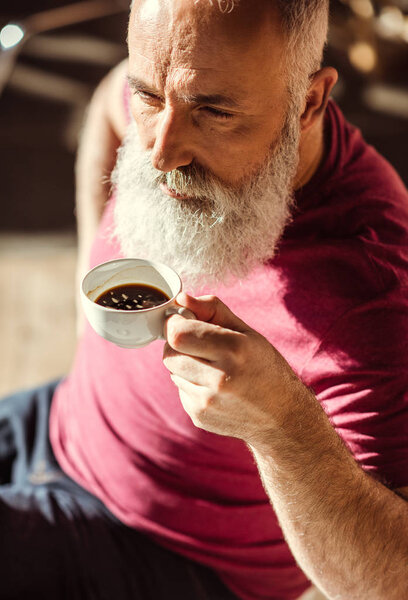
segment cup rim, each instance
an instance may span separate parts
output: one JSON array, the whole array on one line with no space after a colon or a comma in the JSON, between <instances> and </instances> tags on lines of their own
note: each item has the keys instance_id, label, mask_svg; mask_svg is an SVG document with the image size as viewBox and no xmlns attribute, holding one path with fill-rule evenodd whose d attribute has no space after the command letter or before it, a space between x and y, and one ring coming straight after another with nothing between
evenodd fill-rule
<instances>
[{"instance_id":1,"label":"cup rim","mask_svg":"<svg viewBox=\"0 0 408 600\"><path fill-rule=\"evenodd\" d=\"M122 314L133 315L153 311L166 306L174 302L176 297L182 290L182 281L178 273L171 267L163 263L151 261L147 259L133 258L119 258L106 261L98 264L87 272L82 279L80 289L81 294L84 299L99 310L110 312L114 314ZM90 299L85 292L83 287L85 280L92 272L105 265L116 262L123 262L135 261L146 264L150 266L157 267L155 266L163 267L172 271L177 277L180 287L179 291L175 294L167 301L156 306L142 309L132 310L117 309L103 306Z\"/></svg>"}]
</instances>

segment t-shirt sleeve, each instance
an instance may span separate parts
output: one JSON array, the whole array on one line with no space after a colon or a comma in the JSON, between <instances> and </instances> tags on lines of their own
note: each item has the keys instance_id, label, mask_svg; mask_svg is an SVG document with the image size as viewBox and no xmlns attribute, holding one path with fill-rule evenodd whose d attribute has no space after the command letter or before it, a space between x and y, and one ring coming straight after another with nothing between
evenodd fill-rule
<instances>
[{"instance_id":1,"label":"t-shirt sleeve","mask_svg":"<svg viewBox=\"0 0 408 600\"><path fill-rule=\"evenodd\" d=\"M312 388L334 427L363 469L391 488L408 486L408 301L404 296L403 289L399 286L349 310L334 323L301 373L302 380Z\"/></svg>"}]
</instances>

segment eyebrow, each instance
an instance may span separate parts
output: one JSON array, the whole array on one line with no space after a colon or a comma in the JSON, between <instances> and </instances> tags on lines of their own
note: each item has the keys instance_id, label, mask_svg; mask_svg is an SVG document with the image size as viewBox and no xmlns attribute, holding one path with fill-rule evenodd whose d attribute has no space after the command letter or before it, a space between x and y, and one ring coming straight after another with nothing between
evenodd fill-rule
<instances>
[{"instance_id":1,"label":"eyebrow","mask_svg":"<svg viewBox=\"0 0 408 600\"><path fill-rule=\"evenodd\" d=\"M234 108L239 108L239 104L235 99L223 94L218 93L216 94L197 94L187 95L183 94L182 97L186 102L201 104L207 104L223 106ZM136 90L145 91L160 96L155 89L154 89L141 79L139 78L128 75L127 78L129 85L132 89Z\"/></svg>"}]
</instances>

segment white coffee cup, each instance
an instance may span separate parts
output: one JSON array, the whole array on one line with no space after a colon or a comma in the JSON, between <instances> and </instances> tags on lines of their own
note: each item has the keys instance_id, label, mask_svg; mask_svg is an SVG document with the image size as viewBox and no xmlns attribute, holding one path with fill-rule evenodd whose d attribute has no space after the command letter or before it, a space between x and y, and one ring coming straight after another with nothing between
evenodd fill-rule
<instances>
[{"instance_id":1,"label":"white coffee cup","mask_svg":"<svg viewBox=\"0 0 408 600\"><path fill-rule=\"evenodd\" d=\"M90 324L96 332L105 339L123 348L140 348L157 339L164 339L163 329L166 319L172 314L178 313L187 318L195 318L194 314L186 308L177 305L175 299L183 287L179 274L166 265L136 258L126 258L105 262L91 269L85 276L81 285L81 301L86 316ZM161 290L169 297L168 301L155 307L137 310L119 310L100 305L95 302L103 293L115 286L138 283L152 286Z\"/></svg>"}]
</instances>

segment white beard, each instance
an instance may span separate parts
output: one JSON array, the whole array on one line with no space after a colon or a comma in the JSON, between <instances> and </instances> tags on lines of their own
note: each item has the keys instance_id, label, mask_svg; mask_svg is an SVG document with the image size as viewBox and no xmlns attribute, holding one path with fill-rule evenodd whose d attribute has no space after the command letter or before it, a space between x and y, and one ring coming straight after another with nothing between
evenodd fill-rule
<instances>
[{"instance_id":1,"label":"white beard","mask_svg":"<svg viewBox=\"0 0 408 600\"><path fill-rule=\"evenodd\" d=\"M150 153L142 151L135 123L131 123L119 153L112 180L117 189L113 233L119 243L125 257L138 257L168 264L180 274L187 287L229 282L232 278L245 278L253 268L270 260L275 254L278 242L289 220L293 199L293 181L298 164L299 124L297 117L288 117L280 137L264 163L255 174L246 177L238 188L232 188L201 168L190 165L165 174L151 165ZM193 200L177 199L164 194L159 187L160 182ZM296 111L288 111L288 114L296 115Z\"/></svg>"}]
</instances>

